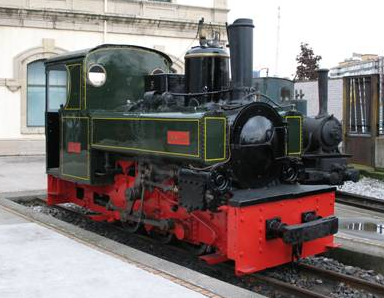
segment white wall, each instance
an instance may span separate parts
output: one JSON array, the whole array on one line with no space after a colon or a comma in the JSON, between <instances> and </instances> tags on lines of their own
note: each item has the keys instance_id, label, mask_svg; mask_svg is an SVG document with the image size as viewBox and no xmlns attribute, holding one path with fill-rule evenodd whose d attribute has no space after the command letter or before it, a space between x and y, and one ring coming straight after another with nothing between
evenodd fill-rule
<instances>
[{"instance_id":1,"label":"white wall","mask_svg":"<svg viewBox=\"0 0 384 298\"><path fill-rule=\"evenodd\" d=\"M0 78L5 78L9 79L14 77L13 60L20 53L35 47L42 47L42 38L49 39L54 39L56 47L71 51L93 47L103 43L103 34L95 32L74 31L64 30L37 29L27 28L0 27ZM39 136L27 135L21 135L21 94L20 89L15 92L11 92L6 86L0 86L0 139L33 138ZM144 46L152 48L155 47L175 57L181 57L181 62L185 52L191 44L191 40L184 38L160 37L138 35L118 34L107 34L106 43L131 44Z\"/></svg>"},{"instance_id":2,"label":"white wall","mask_svg":"<svg viewBox=\"0 0 384 298\"><path fill-rule=\"evenodd\" d=\"M332 114L340 120L342 120L343 102L343 79L329 79L328 84L328 113ZM301 89L304 94L304 99L306 99L308 103L307 106L307 116L314 116L318 114L318 108L319 110L318 101L318 81L310 81L308 82L296 82L294 87L299 93Z\"/></svg>"},{"instance_id":3,"label":"white wall","mask_svg":"<svg viewBox=\"0 0 384 298\"><path fill-rule=\"evenodd\" d=\"M34 47L38 47L42 46L42 38L50 38L55 40L55 46L69 50L77 50L98 45L98 44L102 43L102 35L99 33L74 31L41 29L33 28L0 27L0 78L11 78L14 76L13 69L13 60L18 54Z\"/></svg>"},{"instance_id":4,"label":"white wall","mask_svg":"<svg viewBox=\"0 0 384 298\"><path fill-rule=\"evenodd\" d=\"M21 53L36 47L42 47L42 38L51 38L55 40L55 45L66 50L75 50L97 45L102 42L102 35L98 33L84 32L77 32L26 28L0 27L0 78L11 79L14 77L14 58ZM44 136L32 135L21 135L21 103L22 99L20 89L14 93L4 86L0 86L0 139L33 138L41 138Z\"/></svg>"},{"instance_id":5,"label":"white wall","mask_svg":"<svg viewBox=\"0 0 384 298\"><path fill-rule=\"evenodd\" d=\"M185 5L195 6L204 7L213 7L215 1L213 0L174 0L173 2L178 4Z\"/></svg>"},{"instance_id":6,"label":"white wall","mask_svg":"<svg viewBox=\"0 0 384 298\"><path fill-rule=\"evenodd\" d=\"M20 105L20 91L15 92L11 92L4 86L0 86L0 139L10 139L20 137L20 124L21 120Z\"/></svg>"}]
</instances>

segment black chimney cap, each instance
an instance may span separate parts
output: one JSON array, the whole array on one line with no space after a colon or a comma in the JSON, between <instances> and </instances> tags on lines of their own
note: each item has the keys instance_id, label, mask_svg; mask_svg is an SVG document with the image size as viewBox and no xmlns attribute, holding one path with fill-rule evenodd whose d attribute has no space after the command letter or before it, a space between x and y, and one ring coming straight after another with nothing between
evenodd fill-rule
<instances>
[{"instance_id":1,"label":"black chimney cap","mask_svg":"<svg viewBox=\"0 0 384 298\"><path fill-rule=\"evenodd\" d=\"M240 18L241 19L237 19L230 25L227 27L244 26L248 26L254 28L253 21L252 19Z\"/></svg>"},{"instance_id":2,"label":"black chimney cap","mask_svg":"<svg viewBox=\"0 0 384 298\"><path fill-rule=\"evenodd\" d=\"M318 69L317 72L329 72L329 69L325 68L320 68L322 69Z\"/></svg>"}]
</instances>

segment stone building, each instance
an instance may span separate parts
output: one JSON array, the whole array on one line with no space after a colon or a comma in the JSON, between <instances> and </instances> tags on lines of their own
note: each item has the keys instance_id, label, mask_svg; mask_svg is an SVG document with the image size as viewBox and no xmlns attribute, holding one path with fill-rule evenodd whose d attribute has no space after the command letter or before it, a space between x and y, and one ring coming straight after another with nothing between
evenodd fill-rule
<instances>
[{"instance_id":1,"label":"stone building","mask_svg":"<svg viewBox=\"0 0 384 298\"><path fill-rule=\"evenodd\" d=\"M189 47L196 44L197 22L203 17L206 23L210 23L221 32L221 37L225 40L225 24L228 12L226 0L94 0L0 0L0 155L17 154L44 154L44 126L45 84L44 59L64 52L93 47L104 43L115 44L133 44L157 49L168 54L174 62L174 69L179 72L183 72L183 55Z\"/></svg>"}]
</instances>

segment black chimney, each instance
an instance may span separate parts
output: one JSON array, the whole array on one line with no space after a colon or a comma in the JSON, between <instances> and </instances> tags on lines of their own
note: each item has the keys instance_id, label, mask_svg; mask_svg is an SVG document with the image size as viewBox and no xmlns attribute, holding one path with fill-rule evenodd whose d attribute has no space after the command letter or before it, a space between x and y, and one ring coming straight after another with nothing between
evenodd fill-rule
<instances>
[{"instance_id":1,"label":"black chimney","mask_svg":"<svg viewBox=\"0 0 384 298\"><path fill-rule=\"evenodd\" d=\"M253 29L254 27L252 19L237 19L232 24L227 27L228 37L230 52L230 56L232 80L232 86L235 90L233 93L233 98L236 99L245 95L246 91L246 87L252 87L253 67Z\"/></svg>"},{"instance_id":2,"label":"black chimney","mask_svg":"<svg viewBox=\"0 0 384 298\"><path fill-rule=\"evenodd\" d=\"M319 69L318 71L317 69L318 77L318 85L319 105L319 111L318 116L327 115L328 113L328 74L329 70L327 69Z\"/></svg>"}]
</instances>

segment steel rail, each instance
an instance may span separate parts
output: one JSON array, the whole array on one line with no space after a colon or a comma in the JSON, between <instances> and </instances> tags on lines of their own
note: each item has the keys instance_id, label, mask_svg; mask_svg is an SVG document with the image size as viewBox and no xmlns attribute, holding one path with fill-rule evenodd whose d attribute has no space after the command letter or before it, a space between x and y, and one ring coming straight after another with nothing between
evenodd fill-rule
<instances>
[{"instance_id":1,"label":"steel rail","mask_svg":"<svg viewBox=\"0 0 384 298\"><path fill-rule=\"evenodd\" d=\"M329 270L321 268L311 265L300 263L299 262L298 266L300 270L308 271L309 273L313 273L321 276L327 279L330 279L338 282L342 282L348 285L353 288L366 291L366 292L377 295L384 298L384 285L372 282L359 278L334 271Z\"/></svg>"},{"instance_id":2,"label":"steel rail","mask_svg":"<svg viewBox=\"0 0 384 298\"><path fill-rule=\"evenodd\" d=\"M314 291L304 288L299 287L296 285L285 282L272 277L268 277L257 273L258 274L253 274L252 277L262 282L266 283L276 289L276 288L287 294L294 295L294 297L313 298L329 298L329 295L324 295Z\"/></svg>"},{"instance_id":3,"label":"steel rail","mask_svg":"<svg viewBox=\"0 0 384 298\"><path fill-rule=\"evenodd\" d=\"M374 211L379 212L384 212L384 200L352 193L350 193L343 191L336 191L336 202L342 204L360 208Z\"/></svg>"}]
</instances>

